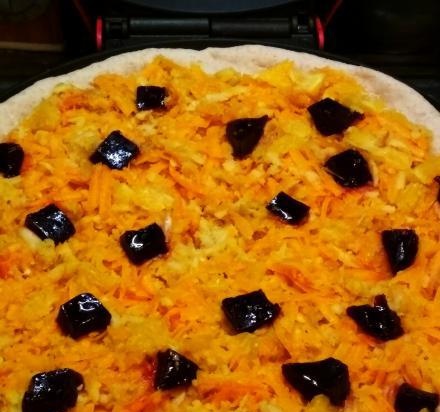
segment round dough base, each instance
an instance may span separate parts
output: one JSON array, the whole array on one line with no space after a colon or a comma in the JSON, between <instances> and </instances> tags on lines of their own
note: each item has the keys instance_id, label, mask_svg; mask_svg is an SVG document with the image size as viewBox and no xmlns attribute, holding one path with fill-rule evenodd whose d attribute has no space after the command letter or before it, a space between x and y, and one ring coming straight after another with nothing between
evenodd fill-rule
<instances>
[{"instance_id":1,"label":"round dough base","mask_svg":"<svg viewBox=\"0 0 440 412\"><path fill-rule=\"evenodd\" d=\"M354 76L369 92L382 98L388 106L402 113L409 119L430 129L433 135L433 148L434 152L440 152L440 113L420 94L405 84L383 73L365 67L348 64L328 59L311 54L258 45L245 45L227 48L208 48L203 50L152 48L117 55L64 75L43 79L4 102L0 104L0 139L18 125L19 121L28 114L39 101L50 94L55 85L64 82L73 84L79 87L86 87L97 75L107 72L122 74L138 70L157 56L162 55L181 65L198 64L209 73L215 72L225 68L233 68L244 73L254 73L282 61L289 60L294 61L298 68L308 70L327 66L347 72Z\"/></svg>"}]
</instances>

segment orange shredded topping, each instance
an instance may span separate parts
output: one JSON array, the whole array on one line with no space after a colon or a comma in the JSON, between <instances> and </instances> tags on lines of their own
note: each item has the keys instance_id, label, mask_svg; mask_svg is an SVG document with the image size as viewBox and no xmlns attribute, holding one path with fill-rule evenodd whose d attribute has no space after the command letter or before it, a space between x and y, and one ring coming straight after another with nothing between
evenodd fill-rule
<instances>
[{"instance_id":1,"label":"orange shredded topping","mask_svg":"<svg viewBox=\"0 0 440 412\"><path fill-rule=\"evenodd\" d=\"M352 389L344 410L353 412L392 411L396 387L404 381L426 390L440 392L440 297L439 206L435 200L438 187L432 179L440 173L440 159L430 153L430 134L422 125L416 125L367 94L350 76L328 68L303 73L288 61L251 76L227 69L210 76L197 66L183 67L159 57L139 72L125 76L110 74L98 76L90 87L83 90L67 84L60 85L5 140L21 144L27 157L20 177L0 180L0 211L0 410L20 412L21 398L33 374L62 367L74 368L84 376L85 385L74 412L208 411L334 411L323 395L308 404L281 378L282 363L312 361L332 356L348 364ZM108 331L76 340L63 336L54 321L60 305L81 292L94 293L113 315ZM270 300L281 305L282 313L274 324L252 333L232 335L221 310L222 299L262 288ZM344 311L350 305L371 304L374 295L385 293L391 308L401 315L405 336L382 344L362 333ZM189 388L164 392L153 391L151 369L146 375L147 359L170 346L200 365L197 378ZM365 119L346 131L343 137L321 137L312 124L306 108L327 95L365 114ZM127 230L139 229L155 222L165 229L170 252L138 267L131 264L119 246L119 236ZM368 159L375 183L353 191L338 186L321 166L329 156L353 146ZM63 245L37 239L24 228L25 216L54 201L73 221L77 233ZM392 277L380 241L381 230L400 227L416 229L421 245L414 265ZM270 116L264 135L254 152L245 160L234 160L224 134L226 122L237 118ZM91 163L88 158L100 142L114 129L138 144L142 153L125 169L119 171ZM310 206L310 218L302 226L290 227L267 212L265 205L281 190ZM137 85L164 85L170 93L167 111L136 111L134 100Z\"/></svg>"}]
</instances>

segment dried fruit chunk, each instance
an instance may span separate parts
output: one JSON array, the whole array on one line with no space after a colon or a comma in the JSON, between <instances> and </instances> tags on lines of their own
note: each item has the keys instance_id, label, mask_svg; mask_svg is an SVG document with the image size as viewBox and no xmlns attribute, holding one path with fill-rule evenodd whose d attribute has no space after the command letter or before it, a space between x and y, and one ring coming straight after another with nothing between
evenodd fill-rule
<instances>
[{"instance_id":1,"label":"dried fruit chunk","mask_svg":"<svg viewBox=\"0 0 440 412\"><path fill-rule=\"evenodd\" d=\"M48 239L52 239L55 244L63 243L71 237L75 233L75 229L72 223L66 215L54 204L51 204L38 211L27 215L25 221L25 226L43 240Z\"/></svg>"},{"instance_id":2,"label":"dried fruit chunk","mask_svg":"<svg viewBox=\"0 0 440 412\"><path fill-rule=\"evenodd\" d=\"M414 263L418 250L418 236L414 230L410 229L394 229L390 230L384 230L382 233L382 243L386 253L393 274L395 274L399 271L406 269Z\"/></svg>"},{"instance_id":3,"label":"dried fruit chunk","mask_svg":"<svg viewBox=\"0 0 440 412\"><path fill-rule=\"evenodd\" d=\"M235 158L242 159L251 153L255 148L263 135L265 126L270 117L266 115L259 118L245 118L233 120L228 123L226 127L226 136L233 149L233 155Z\"/></svg>"},{"instance_id":4,"label":"dried fruit chunk","mask_svg":"<svg viewBox=\"0 0 440 412\"><path fill-rule=\"evenodd\" d=\"M282 371L283 375L289 384L297 390L307 402L311 401L315 396L323 394L328 397L331 403L336 406L342 406L349 394L350 388L349 374L347 366L339 360L332 358L328 358L320 361L301 363L291 363L282 365Z\"/></svg>"},{"instance_id":5,"label":"dried fruit chunk","mask_svg":"<svg viewBox=\"0 0 440 412\"><path fill-rule=\"evenodd\" d=\"M167 92L166 88L157 86L138 86L136 93L136 106L138 110L164 109L166 106L166 102Z\"/></svg>"},{"instance_id":6,"label":"dried fruit chunk","mask_svg":"<svg viewBox=\"0 0 440 412\"><path fill-rule=\"evenodd\" d=\"M112 169L116 169L120 170L127 166L131 160L133 160L139 153L139 149L137 145L122 135L120 131L112 131L109 135L98 147L90 157L90 161L95 164L98 163L102 163Z\"/></svg>"},{"instance_id":7,"label":"dried fruit chunk","mask_svg":"<svg viewBox=\"0 0 440 412\"><path fill-rule=\"evenodd\" d=\"M111 314L94 295L87 293L83 293L78 295L62 305L61 306L56 320L61 329L65 334L70 336L75 339L79 338L91 332L105 330L110 323L111 319Z\"/></svg>"},{"instance_id":8,"label":"dried fruit chunk","mask_svg":"<svg viewBox=\"0 0 440 412\"><path fill-rule=\"evenodd\" d=\"M322 135L327 136L334 134L338 134L344 131L355 122L363 118L362 114L352 110L336 101L330 98L326 98L307 107L311 116L315 126Z\"/></svg>"},{"instance_id":9,"label":"dried fruit chunk","mask_svg":"<svg viewBox=\"0 0 440 412\"><path fill-rule=\"evenodd\" d=\"M340 185L345 187L354 188L360 187L365 185L372 181L372 176L367 162L363 156L358 151L350 149L330 157L324 165L335 181Z\"/></svg>"},{"instance_id":10,"label":"dried fruit chunk","mask_svg":"<svg viewBox=\"0 0 440 412\"><path fill-rule=\"evenodd\" d=\"M400 319L396 312L395 312L389 308L385 295L379 295L374 298L374 306L367 305L353 306L347 308L347 313L365 333L383 341L395 339L403 335L404 332L402 328Z\"/></svg>"},{"instance_id":11,"label":"dried fruit chunk","mask_svg":"<svg viewBox=\"0 0 440 412\"><path fill-rule=\"evenodd\" d=\"M440 187L439 187L437 195L437 202L440 203ZM437 182L440 186L440 176L437 176L434 178L435 182Z\"/></svg>"},{"instance_id":12,"label":"dried fruit chunk","mask_svg":"<svg viewBox=\"0 0 440 412\"><path fill-rule=\"evenodd\" d=\"M32 377L27 390L24 395L22 402L22 412L63 412L76 405L79 390L84 384L83 377L76 371L69 369L59 369L51 371L37 374Z\"/></svg>"},{"instance_id":13,"label":"dried fruit chunk","mask_svg":"<svg viewBox=\"0 0 440 412\"><path fill-rule=\"evenodd\" d=\"M280 313L280 306L270 302L262 290L259 290L234 297L226 298L222 301L222 308L227 318L235 330L240 333L243 332L253 332L257 329L265 325L272 323Z\"/></svg>"},{"instance_id":14,"label":"dried fruit chunk","mask_svg":"<svg viewBox=\"0 0 440 412\"><path fill-rule=\"evenodd\" d=\"M279 217L283 220L292 225L296 225L302 222L307 216L309 212L310 207L303 203L291 197L284 192L280 192L276 197L274 197L266 207L270 212Z\"/></svg>"},{"instance_id":15,"label":"dried fruit chunk","mask_svg":"<svg viewBox=\"0 0 440 412\"><path fill-rule=\"evenodd\" d=\"M427 391L420 390L404 382L399 388L396 395L394 406L395 412L419 412L425 409L430 412L435 412L439 403L439 395L435 393L425 392Z\"/></svg>"},{"instance_id":16,"label":"dried fruit chunk","mask_svg":"<svg viewBox=\"0 0 440 412\"><path fill-rule=\"evenodd\" d=\"M21 146L17 144L13 143L0 143L0 173L6 178L11 178L19 175L21 170L22 165L24 158L24 152Z\"/></svg>"},{"instance_id":17,"label":"dried fruit chunk","mask_svg":"<svg viewBox=\"0 0 440 412\"><path fill-rule=\"evenodd\" d=\"M165 390L183 386L187 386L191 384L192 380L196 379L197 375L198 367L195 363L172 349L168 349L163 352L158 352L157 357L157 366L154 381L154 385L156 389Z\"/></svg>"},{"instance_id":18,"label":"dried fruit chunk","mask_svg":"<svg viewBox=\"0 0 440 412\"><path fill-rule=\"evenodd\" d=\"M120 243L129 260L134 264L139 265L159 255L167 253L168 249L166 242L164 233L158 224L154 223L142 229L127 231L121 236Z\"/></svg>"}]
</instances>

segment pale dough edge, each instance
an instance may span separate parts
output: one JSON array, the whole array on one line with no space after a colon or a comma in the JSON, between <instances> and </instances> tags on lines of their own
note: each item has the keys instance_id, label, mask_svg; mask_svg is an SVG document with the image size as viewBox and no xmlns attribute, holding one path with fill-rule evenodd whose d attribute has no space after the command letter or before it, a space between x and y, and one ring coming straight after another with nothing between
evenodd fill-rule
<instances>
[{"instance_id":1,"label":"pale dough edge","mask_svg":"<svg viewBox=\"0 0 440 412\"><path fill-rule=\"evenodd\" d=\"M435 152L440 152L440 113L421 95L413 89L401 82L383 73L363 67L348 64L305 53L258 45L245 45L226 48L209 48L199 51L188 49L146 49L117 55L64 75L49 78L39 81L6 101L0 104L0 139L18 125L19 121L27 115L42 99L50 94L56 84L63 83L70 83L80 87L86 87L97 75L108 72L123 74L138 70L158 55L162 55L182 65L188 65L194 63L200 64L204 70L211 73L226 68L230 67L244 73L253 73L282 61L291 60L299 67L303 69L310 69L328 66L351 73L366 88L368 92L381 97L389 107L393 108L402 113L413 122L425 126L433 132L433 148Z\"/></svg>"}]
</instances>

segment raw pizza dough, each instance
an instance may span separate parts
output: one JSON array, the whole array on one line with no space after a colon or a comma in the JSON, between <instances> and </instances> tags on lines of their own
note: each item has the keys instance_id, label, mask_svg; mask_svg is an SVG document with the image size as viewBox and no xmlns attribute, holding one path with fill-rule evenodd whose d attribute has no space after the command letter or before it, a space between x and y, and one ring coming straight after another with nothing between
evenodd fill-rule
<instances>
[{"instance_id":1,"label":"raw pizza dough","mask_svg":"<svg viewBox=\"0 0 440 412\"><path fill-rule=\"evenodd\" d=\"M23 117L30 113L31 109L43 98L50 94L54 86L62 82L71 83L81 87L86 87L97 75L107 72L122 74L138 70L158 55L162 55L180 64L185 65L197 63L209 74L225 68L233 68L244 73L254 73L268 67L285 60L292 60L299 68L308 70L327 66L349 72L371 93L379 96L386 102L388 106L402 113L412 121L430 129L434 137L433 144L433 150L440 153L440 113L421 95L413 89L401 82L389 76L374 70L331 60L310 54L265 46L255 45L246 45L227 48L210 48L200 51L188 49L158 49L154 48L121 54L64 75L49 78L39 81L23 91L0 104L0 139L16 126Z\"/></svg>"}]
</instances>

